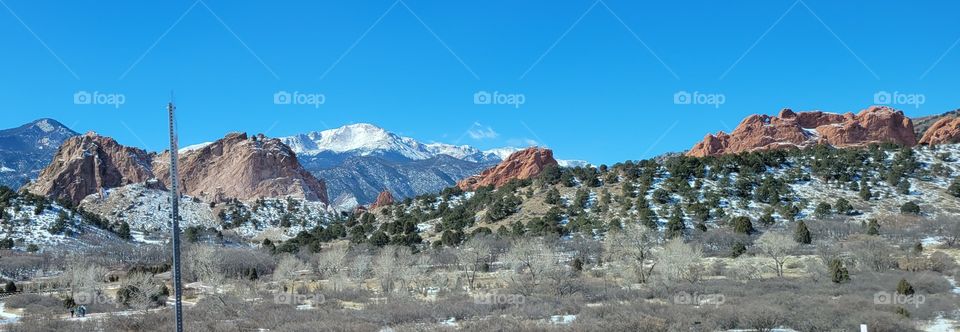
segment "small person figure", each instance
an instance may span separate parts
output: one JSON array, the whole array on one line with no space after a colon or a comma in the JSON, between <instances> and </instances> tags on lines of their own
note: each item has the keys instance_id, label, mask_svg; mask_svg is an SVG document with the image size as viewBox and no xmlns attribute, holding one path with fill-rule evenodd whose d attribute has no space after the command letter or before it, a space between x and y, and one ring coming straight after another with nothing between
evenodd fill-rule
<instances>
[{"instance_id":1,"label":"small person figure","mask_svg":"<svg viewBox=\"0 0 960 332\"><path fill-rule=\"evenodd\" d=\"M73 308L71 308L70 311L70 317L73 318L74 318L75 313L75 309Z\"/></svg>"}]
</instances>

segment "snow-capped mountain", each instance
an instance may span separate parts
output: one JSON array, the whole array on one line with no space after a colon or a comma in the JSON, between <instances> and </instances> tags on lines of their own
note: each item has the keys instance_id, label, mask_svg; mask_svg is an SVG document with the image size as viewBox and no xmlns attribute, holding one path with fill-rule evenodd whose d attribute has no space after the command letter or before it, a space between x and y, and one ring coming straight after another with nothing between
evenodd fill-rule
<instances>
[{"instance_id":1,"label":"snow-capped mountain","mask_svg":"<svg viewBox=\"0 0 960 332\"><path fill-rule=\"evenodd\" d=\"M417 195L437 192L502 161L523 148L509 147L483 150L467 145L455 145L435 142L423 143L411 138L398 135L372 124L360 123L327 130L318 131L280 138L282 142L290 146L306 169L327 182L329 195L351 204L368 204L374 201L377 195L385 189L400 199ZM561 166L584 166L587 162L562 160Z\"/></svg>"},{"instance_id":2,"label":"snow-capped mountain","mask_svg":"<svg viewBox=\"0 0 960 332\"><path fill-rule=\"evenodd\" d=\"M348 154L352 156L378 156L390 159L426 160L442 154L459 159L477 162L487 161L488 155L475 148L465 145L458 146L440 143L434 143L424 144L412 138L397 135L377 126L365 122L317 132L312 132L281 138L283 142L289 146L300 156L315 156L323 154Z\"/></svg>"},{"instance_id":3,"label":"snow-capped mountain","mask_svg":"<svg viewBox=\"0 0 960 332\"><path fill-rule=\"evenodd\" d=\"M31 179L36 178L40 171L49 164L59 147L65 140L78 134L60 123L52 119L40 119L15 128L0 130L0 184L16 189Z\"/></svg>"}]
</instances>

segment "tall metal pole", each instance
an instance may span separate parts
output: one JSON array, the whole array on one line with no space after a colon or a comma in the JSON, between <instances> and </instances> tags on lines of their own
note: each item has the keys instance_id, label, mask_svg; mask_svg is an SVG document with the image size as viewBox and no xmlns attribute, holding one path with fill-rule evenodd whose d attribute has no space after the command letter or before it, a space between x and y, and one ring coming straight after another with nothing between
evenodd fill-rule
<instances>
[{"instance_id":1,"label":"tall metal pole","mask_svg":"<svg viewBox=\"0 0 960 332\"><path fill-rule=\"evenodd\" d=\"M175 298L175 309L176 331L181 332L183 331L181 294L182 290L180 270L180 238L179 215L178 170L178 145L175 121L175 106L173 102L173 96L171 92L171 99L167 106L169 117L170 139L170 171L171 185L170 189L172 209L171 208L172 230L172 274Z\"/></svg>"}]
</instances>

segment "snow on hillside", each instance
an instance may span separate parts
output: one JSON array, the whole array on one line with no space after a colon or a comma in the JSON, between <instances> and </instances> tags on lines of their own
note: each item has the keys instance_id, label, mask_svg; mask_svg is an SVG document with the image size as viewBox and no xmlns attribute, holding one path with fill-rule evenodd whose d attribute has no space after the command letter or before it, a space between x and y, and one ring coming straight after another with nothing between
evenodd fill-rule
<instances>
[{"instance_id":1,"label":"snow on hillside","mask_svg":"<svg viewBox=\"0 0 960 332\"><path fill-rule=\"evenodd\" d=\"M273 227L279 227L282 234L292 236L301 231L309 229L327 220L328 215L332 213L326 204L298 199L265 199L255 202L233 204L221 203L212 205L189 196L181 196L180 203L181 229L194 226L224 230L224 221L233 221L233 210L238 209L244 214L249 213L249 221L232 229L243 238L253 238L263 231ZM80 203L83 208L96 213L113 222L125 221L130 224L131 232L137 242L152 243L166 238L171 228L170 218L171 210L169 191L150 188L143 184L134 184L108 190L102 199L98 194L90 195ZM282 226L287 211L291 213L289 217L296 220L288 226Z\"/></svg>"},{"instance_id":2,"label":"snow on hillside","mask_svg":"<svg viewBox=\"0 0 960 332\"><path fill-rule=\"evenodd\" d=\"M148 188L145 184L140 183L106 190L105 197L95 194L86 197L79 205L87 210L93 212L112 222L118 222L125 221L130 225L131 231L137 232L148 238L153 233L168 234L171 228L170 217L171 213L170 196L169 192L162 190ZM182 196L180 203L181 227L186 228L191 226L216 227L218 224L213 213L207 203L203 203L188 196Z\"/></svg>"},{"instance_id":3,"label":"snow on hillside","mask_svg":"<svg viewBox=\"0 0 960 332\"><path fill-rule=\"evenodd\" d=\"M81 248L99 245L105 242L121 241L117 236L107 231L85 223L80 216L56 204L48 206L38 214L34 205L24 203L16 199L6 208L5 213L10 216L10 220L4 220L0 230L0 239L12 239L17 249L25 250L29 245L36 245L41 252L52 248L67 249ZM61 210L66 217L63 221L61 230L57 230L55 226L60 218Z\"/></svg>"}]
</instances>

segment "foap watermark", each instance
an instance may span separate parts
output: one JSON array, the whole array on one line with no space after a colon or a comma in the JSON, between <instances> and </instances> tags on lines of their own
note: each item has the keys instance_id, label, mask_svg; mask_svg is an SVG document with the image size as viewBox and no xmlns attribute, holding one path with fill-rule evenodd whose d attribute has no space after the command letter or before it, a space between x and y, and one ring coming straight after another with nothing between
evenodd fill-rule
<instances>
[{"instance_id":1,"label":"foap watermark","mask_svg":"<svg viewBox=\"0 0 960 332\"><path fill-rule=\"evenodd\" d=\"M475 105L511 105L518 108L526 102L525 94L519 93L508 94L497 91L490 92L481 90L473 94L473 100Z\"/></svg>"},{"instance_id":2,"label":"foap watermark","mask_svg":"<svg viewBox=\"0 0 960 332\"><path fill-rule=\"evenodd\" d=\"M476 295L475 294L474 299L476 304L493 305L497 304L504 305L519 305L525 303L525 296L518 294L507 294L489 293Z\"/></svg>"},{"instance_id":3,"label":"foap watermark","mask_svg":"<svg viewBox=\"0 0 960 332\"><path fill-rule=\"evenodd\" d=\"M926 99L925 95L920 93L903 93L899 91L890 92L886 91L879 91L874 94L874 104L881 105L911 105L918 108L925 103Z\"/></svg>"},{"instance_id":4,"label":"foap watermark","mask_svg":"<svg viewBox=\"0 0 960 332\"><path fill-rule=\"evenodd\" d=\"M73 103L77 105L111 105L118 109L126 102L126 98L124 94L120 93L105 93L98 91L90 92L83 90L73 93Z\"/></svg>"},{"instance_id":5,"label":"foap watermark","mask_svg":"<svg viewBox=\"0 0 960 332\"><path fill-rule=\"evenodd\" d=\"M73 295L73 299L75 304L80 305L88 305L109 304L113 303L109 297L104 294L100 292L85 292L81 291L83 292L78 292Z\"/></svg>"},{"instance_id":6,"label":"foap watermark","mask_svg":"<svg viewBox=\"0 0 960 332\"><path fill-rule=\"evenodd\" d=\"M282 293L278 293L274 295L274 303L279 304L295 305L299 305L309 303L316 305L316 304L320 304L325 302L325 296L321 294L300 294Z\"/></svg>"},{"instance_id":7,"label":"foap watermark","mask_svg":"<svg viewBox=\"0 0 960 332\"><path fill-rule=\"evenodd\" d=\"M914 307L918 307L925 302L925 296L917 294L905 295L905 294L885 292L878 292L874 294L874 303L880 305L913 305Z\"/></svg>"},{"instance_id":8,"label":"foap watermark","mask_svg":"<svg viewBox=\"0 0 960 332\"><path fill-rule=\"evenodd\" d=\"M673 303L679 305L691 305L695 306L706 305L710 305L719 306L725 303L725 295L718 293L706 294L679 292L674 295Z\"/></svg>"},{"instance_id":9,"label":"foap watermark","mask_svg":"<svg viewBox=\"0 0 960 332\"><path fill-rule=\"evenodd\" d=\"M311 105L317 108L326 103L326 98L325 94L319 93L305 93L298 91L290 92L283 90L273 93L273 102L277 105Z\"/></svg>"},{"instance_id":10,"label":"foap watermark","mask_svg":"<svg viewBox=\"0 0 960 332\"><path fill-rule=\"evenodd\" d=\"M674 104L679 105L711 105L717 108L726 103L726 98L725 94L719 93L702 93L698 91L691 92L683 91L674 92L673 99Z\"/></svg>"}]
</instances>

